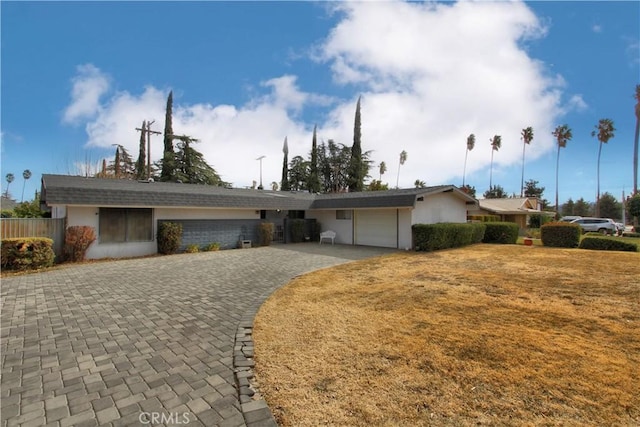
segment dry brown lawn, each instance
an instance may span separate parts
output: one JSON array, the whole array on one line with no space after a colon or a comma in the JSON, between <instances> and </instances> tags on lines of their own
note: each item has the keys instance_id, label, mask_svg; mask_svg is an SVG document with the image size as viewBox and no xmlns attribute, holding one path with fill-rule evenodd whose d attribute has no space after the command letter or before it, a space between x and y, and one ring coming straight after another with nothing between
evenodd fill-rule
<instances>
[{"instance_id":1,"label":"dry brown lawn","mask_svg":"<svg viewBox=\"0 0 640 427\"><path fill-rule=\"evenodd\" d=\"M256 381L280 425L390 426L419 425L447 426L470 425L570 425L617 426L640 425L640 253L568 250L510 245L475 245L467 248L431 253L401 253L347 264L299 277L275 293L262 307L254 323Z\"/></svg>"}]
</instances>

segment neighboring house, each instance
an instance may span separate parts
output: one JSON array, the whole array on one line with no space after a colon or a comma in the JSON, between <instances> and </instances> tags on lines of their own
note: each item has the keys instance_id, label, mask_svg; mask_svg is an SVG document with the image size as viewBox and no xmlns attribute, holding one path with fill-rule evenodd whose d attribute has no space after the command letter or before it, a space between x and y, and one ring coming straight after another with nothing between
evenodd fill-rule
<instances>
[{"instance_id":1,"label":"neighboring house","mask_svg":"<svg viewBox=\"0 0 640 427\"><path fill-rule=\"evenodd\" d=\"M517 197L515 198L479 199L478 201L479 205L478 209L469 211L469 216L486 215L495 215L499 216L501 221L512 222L517 223L522 230L526 228L531 214L546 214L553 215L553 212L547 212L542 210L542 203L537 197Z\"/></svg>"},{"instance_id":2,"label":"neighboring house","mask_svg":"<svg viewBox=\"0 0 640 427\"><path fill-rule=\"evenodd\" d=\"M0 205L0 209L3 210L13 211L18 204L18 203L11 199L3 195L2 197L1 195Z\"/></svg>"},{"instance_id":3,"label":"neighboring house","mask_svg":"<svg viewBox=\"0 0 640 427\"><path fill-rule=\"evenodd\" d=\"M236 247L239 240L258 240L257 230L259 222L270 221L281 227L285 218L303 218L319 222L322 230L334 230L337 234L336 243L387 247L407 249L412 247L411 225L418 223L466 222L468 208L477 210L477 201L454 186L449 185L415 189L352 193L320 194L244 189L232 189L203 185L78 177L58 175L43 175L41 201L51 212L53 218L67 218L67 226L82 225L94 227L99 238L88 250L87 258L124 257L148 255L158 252L155 237L159 221L180 222L183 226L183 244L219 242L223 248Z\"/></svg>"}]
</instances>

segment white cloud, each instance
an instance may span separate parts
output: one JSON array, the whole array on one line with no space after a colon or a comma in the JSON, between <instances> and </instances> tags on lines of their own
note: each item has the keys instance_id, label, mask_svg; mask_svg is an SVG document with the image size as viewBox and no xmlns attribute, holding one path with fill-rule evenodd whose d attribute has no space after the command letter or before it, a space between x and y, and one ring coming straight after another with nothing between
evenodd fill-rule
<instances>
[{"instance_id":1,"label":"white cloud","mask_svg":"<svg viewBox=\"0 0 640 427\"><path fill-rule=\"evenodd\" d=\"M594 24L591 28L594 33L601 33L603 30L602 26L598 24Z\"/></svg>"},{"instance_id":2,"label":"white cloud","mask_svg":"<svg viewBox=\"0 0 640 427\"><path fill-rule=\"evenodd\" d=\"M96 114L100 106L100 98L109 90L109 81L106 75L92 64L84 64L77 67L78 74L72 80L73 84L71 98L71 103L64 112L63 121L67 123L76 123L81 119L90 118Z\"/></svg>"},{"instance_id":3,"label":"white cloud","mask_svg":"<svg viewBox=\"0 0 640 427\"><path fill-rule=\"evenodd\" d=\"M468 156L467 175L488 173L491 151L489 139L496 134L502 135L503 147L494 157L494 183L501 169L520 162L522 153L521 128L534 126L535 139L527 151L527 161L531 161L554 148L552 132L557 117L568 110L585 108L586 104L580 95L574 95L565 106L561 101L564 83L561 76L549 75L546 65L528 55L522 42L546 35L546 28L523 2L463 2L451 4L380 2L336 3L339 22L316 47L315 59L327 65L336 83L355 87L353 97L339 101L327 95L310 93L300 88L295 75L290 74L272 78L261 83L263 92L244 105L185 104L174 95L173 131L201 139L196 147L223 177L237 186L248 186L259 177L259 164L255 159L263 154L263 183L280 180L283 139L288 136L290 157L309 154L313 124L303 120L305 108L321 106L326 110L326 120L318 125L319 140L333 139L348 146L352 143L355 105L358 96L362 94L362 150L371 150L375 166L384 160L389 168L382 180L395 186L399 153L406 149L409 158L400 170L400 187L411 187L417 178L430 184L460 183L467 137L471 132L476 135L476 147ZM108 147L115 143L123 144L137 158L139 136L134 130L143 120L156 119L154 129L162 132L167 91L148 86L141 94L117 93L101 105L97 101L106 89L93 91L93 98L76 96L74 83L74 106L77 99L89 99L74 117L89 117L89 112L97 115L87 124L88 146ZM152 158L159 159L162 148L162 136L152 138Z\"/></svg>"},{"instance_id":4,"label":"white cloud","mask_svg":"<svg viewBox=\"0 0 640 427\"><path fill-rule=\"evenodd\" d=\"M561 111L560 96L561 78L546 75L544 64L530 57L520 45L523 40L546 35L546 29L524 4L515 2L464 2L453 4L420 4L384 2L372 3L340 3L337 10L345 16L327 38L320 51L319 57L331 64L336 83L358 83L366 88L363 94L362 115L363 150L374 150L373 157L377 163L384 160L389 166L389 182L394 186L400 150L408 151L408 159L401 171L400 186L411 186L415 179L425 180L429 184L459 181L468 134L475 133L477 146L469 155L467 174L487 169L491 154L489 138L496 134L502 135L503 149L495 154L494 168L518 162L521 156L520 130L527 126L534 126L536 137L527 154L529 161L553 147L551 132L555 115ZM341 142L350 143L355 99L335 109L324 132L337 135Z\"/></svg>"},{"instance_id":5,"label":"white cloud","mask_svg":"<svg viewBox=\"0 0 640 427\"><path fill-rule=\"evenodd\" d=\"M577 94L579 95L574 95L570 97L569 101L567 103L567 108L570 110L574 110L579 112L584 111L588 108L588 105L584 100L581 94Z\"/></svg>"}]
</instances>

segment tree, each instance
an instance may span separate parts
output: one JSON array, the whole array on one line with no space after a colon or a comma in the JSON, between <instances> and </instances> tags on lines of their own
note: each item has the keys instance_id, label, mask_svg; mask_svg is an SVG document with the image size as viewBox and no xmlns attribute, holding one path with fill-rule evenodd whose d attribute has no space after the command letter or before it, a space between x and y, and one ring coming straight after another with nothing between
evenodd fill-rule
<instances>
[{"instance_id":1,"label":"tree","mask_svg":"<svg viewBox=\"0 0 640 427\"><path fill-rule=\"evenodd\" d=\"M271 184L271 187L272 191L278 191L279 187L279 184L275 181L274 180Z\"/></svg>"},{"instance_id":2,"label":"tree","mask_svg":"<svg viewBox=\"0 0 640 427\"><path fill-rule=\"evenodd\" d=\"M465 183L466 169L468 153L473 150L473 149L475 145L475 136L474 134L470 134L467 139L467 146L465 154L465 158L463 172L463 180L462 187L465 187Z\"/></svg>"},{"instance_id":3,"label":"tree","mask_svg":"<svg viewBox=\"0 0 640 427\"><path fill-rule=\"evenodd\" d=\"M600 217L600 161L601 155L602 145L607 143L610 139L614 137L615 128L612 120L608 119L600 119L598 125L595 126L595 130L592 132L592 136L597 137L600 143L599 145L597 169L597 191L596 206L595 213L596 217Z\"/></svg>"},{"instance_id":4,"label":"tree","mask_svg":"<svg viewBox=\"0 0 640 427\"><path fill-rule=\"evenodd\" d=\"M172 114L173 94L171 90L167 98L165 119L164 138L164 148L162 162L162 166L160 178L161 181L167 181L171 182L175 181L175 176L176 162L173 141Z\"/></svg>"},{"instance_id":5,"label":"tree","mask_svg":"<svg viewBox=\"0 0 640 427\"><path fill-rule=\"evenodd\" d=\"M572 216L576 214L574 214L575 208L575 204L571 197L569 198L567 202L562 205L561 211L561 215L564 216Z\"/></svg>"},{"instance_id":6,"label":"tree","mask_svg":"<svg viewBox=\"0 0 640 427\"><path fill-rule=\"evenodd\" d=\"M586 202L582 197L575 202L574 211L574 215L581 216L590 216L591 212L591 208L590 203Z\"/></svg>"},{"instance_id":7,"label":"tree","mask_svg":"<svg viewBox=\"0 0 640 427\"><path fill-rule=\"evenodd\" d=\"M288 171L288 146L287 137L285 137L283 145L283 163L281 181L280 187L282 191L290 191Z\"/></svg>"},{"instance_id":8,"label":"tree","mask_svg":"<svg viewBox=\"0 0 640 427\"><path fill-rule=\"evenodd\" d=\"M34 200L26 202L22 202L15 207L13 211L13 217L18 218L40 218L44 217L48 215L48 213L43 212L40 207L40 194L36 193Z\"/></svg>"},{"instance_id":9,"label":"tree","mask_svg":"<svg viewBox=\"0 0 640 427\"><path fill-rule=\"evenodd\" d=\"M622 216L622 205L613 195L608 192L606 192L601 195L600 202L600 216L603 218L609 218L621 220Z\"/></svg>"},{"instance_id":10,"label":"tree","mask_svg":"<svg viewBox=\"0 0 640 427\"><path fill-rule=\"evenodd\" d=\"M368 185L366 188L367 191L382 191L389 190L388 184L386 183L383 184L380 180L372 180Z\"/></svg>"},{"instance_id":11,"label":"tree","mask_svg":"<svg viewBox=\"0 0 640 427\"><path fill-rule=\"evenodd\" d=\"M28 169L27 169L23 171L23 187L22 191L21 202L25 201L24 200L24 192L26 181L31 178L32 174L30 170Z\"/></svg>"},{"instance_id":12,"label":"tree","mask_svg":"<svg viewBox=\"0 0 640 427\"><path fill-rule=\"evenodd\" d=\"M492 187L493 189L492 180L492 170L494 153L500 149L501 147L501 136L499 135L494 135L494 137L490 139L491 143L492 150L491 155L490 176L490 192Z\"/></svg>"},{"instance_id":13,"label":"tree","mask_svg":"<svg viewBox=\"0 0 640 427\"><path fill-rule=\"evenodd\" d=\"M407 153L404 149L400 154L399 159L399 165L398 169L397 178L396 188L399 188L399 180L400 170L400 166L404 165L407 159Z\"/></svg>"},{"instance_id":14,"label":"tree","mask_svg":"<svg viewBox=\"0 0 640 427\"><path fill-rule=\"evenodd\" d=\"M146 135L147 127L146 121L143 120L141 128L139 146L139 155L136 164L135 169L135 173L136 179L141 180L145 179L146 175Z\"/></svg>"},{"instance_id":15,"label":"tree","mask_svg":"<svg viewBox=\"0 0 640 427\"><path fill-rule=\"evenodd\" d=\"M368 172L368 165L363 161L361 143L361 115L360 111L361 101L361 97L359 97L357 102L355 115L353 144L351 148L351 155L349 167L349 176L348 174L349 183L348 187L350 192L358 192L363 190L364 180Z\"/></svg>"},{"instance_id":16,"label":"tree","mask_svg":"<svg viewBox=\"0 0 640 427\"><path fill-rule=\"evenodd\" d=\"M524 196L529 197L536 197L542 200L545 187L538 187L539 181L535 180L527 180L524 186Z\"/></svg>"},{"instance_id":17,"label":"tree","mask_svg":"<svg viewBox=\"0 0 640 427\"><path fill-rule=\"evenodd\" d=\"M130 154L128 152L121 144L114 144L116 148L114 159L106 169L111 174L106 174L106 177L121 178L130 178L135 176L135 165Z\"/></svg>"},{"instance_id":18,"label":"tree","mask_svg":"<svg viewBox=\"0 0 640 427\"><path fill-rule=\"evenodd\" d=\"M351 150L343 144L336 143L330 138L327 143L322 143L318 151L318 161L323 192L344 192L348 187L348 177L347 172L350 164Z\"/></svg>"},{"instance_id":19,"label":"tree","mask_svg":"<svg viewBox=\"0 0 640 427\"><path fill-rule=\"evenodd\" d=\"M640 84L636 85L635 92L636 103L635 108L636 121L634 143L633 173L633 194L638 194L638 163L639 149L640 127Z\"/></svg>"},{"instance_id":20,"label":"tree","mask_svg":"<svg viewBox=\"0 0 640 427\"><path fill-rule=\"evenodd\" d=\"M299 191L306 190L306 183L308 182L309 168L309 162L305 161L302 156L295 156L291 161L289 165L289 184L290 190Z\"/></svg>"},{"instance_id":21,"label":"tree","mask_svg":"<svg viewBox=\"0 0 640 427\"><path fill-rule=\"evenodd\" d=\"M500 185L497 185L493 186L483 194L484 199L488 199L507 198L507 194L504 190Z\"/></svg>"},{"instance_id":22,"label":"tree","mask_svg":"<svg viewBox=\"0 0 640 427\"><path fill-rule=\"evenodd\" d=\"M426 188L426 182L418 179L416 179L414 183L415 188Z\"/></svg>"},{"instance_id":23,"label":"tree","mask_svg":"<svg viewBox=\"0 0 640 427\"><path fill-rule=\"evenodd\" d=\"M309 180L307 184L307 187L310 193L319 193L321 189L318 166L318 158L317 135L317 126L314 126L313 136L312 141L312 147L310 156L309 175Z\"/></svg>"},{"instance_id":24,"label":"tree","mask_svg":"<svg viewBox=\"0 0 640 427\"><path fill-rule=\"evenodd\" d=\"M385 162L383 160L379 165L379 181L381 181L382 175L387 171L387 167Z\"/></svg>"},{"instance_id":25,"label":"tree","mask_svg":"<svg viewBox=\"0 0 640 427\"><path fill-rule=\"evenodd\" d=\"M628 209L631 216L635 218L635 220L634 224L637 224L637 222L640 218L640 191L639 193L635 193L633 196L628 199L627 204ZM638 231L637 228L636 231Z\"/></svg>"},{"instance_id":26,"label":"tree","mask_svg":"<svg viewBox=\"0 0 640 427\"><path fill-rule=\"evenodd\" d=\"M467 184L459 188L461 189L461 190L472 197L476 198L476 188Z\"/></svg>"},{"instance_id":27,"label":"tree","mask_svg":"<svg viewBox=\"0 0 640 427\"><path fill-rule=\"evenodd\" d=\"M526 146L530 144L533 139L533 127L528 127L523 129L521 133L521 137L523 141L523 147L522 166L521 189L521 198L524 193L524 174L525 156L525 152Z\"/></svg>"},{"instance_id":28,"label":"tree","mask_svg":"<svg viewBox=\"0 0 640 427\"><path fill-rule=\"evenodd\" d=\"M5 193L5 197L9 198L9 188L10 184L14 181L15 177L13 173L9 173L5 176L7 183L7 187Z\"/></svg>"},{"instance_id":29,"label":"tree","mask_svg":"<svg viewBox=\"0 0 640 427\"><path fill-rule=\"evenodd\" d=\"M558 200L559 200L558 194L559 172L559 167L560 149L566 147L567 142L572 139L572 132L567 124L565 124L556 127L552 133L552 134L556 139L558 147L557 155L556 168L556 187L555 204L556 216L559 208Z\"/></svg>"},{"instance_id":30,"label":"tree","mask_svg":"<svg viewBox=\"0 0 640 427\"><path fill-rule=\"evenodd\" d=\"M211 185L218 186L229 186L230 184L223 181L214 168L206 162L202 154L191 146L199 140L185 135L174 135L173 138L180 141L177 146L179 151L175 154L176 166L174 174L174 178L176 182Z\"/></svg>"}]
</instances>

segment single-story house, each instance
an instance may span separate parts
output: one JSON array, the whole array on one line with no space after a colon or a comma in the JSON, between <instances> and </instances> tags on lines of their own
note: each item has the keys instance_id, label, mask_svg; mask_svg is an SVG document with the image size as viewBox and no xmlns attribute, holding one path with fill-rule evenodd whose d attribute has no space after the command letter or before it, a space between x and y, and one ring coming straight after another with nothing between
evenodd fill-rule
<instances>
[{"instance_id":1,"label":"single-story house","mask_svg":"<svg viewBox=\"0 0 640 427\"><path fill-rule=\"evenodd\" d=\"M51 211L52 218L66 218L67 226L86 225L96 229L97 241L88 249L87 258L126 257L147 255L157 253L156 235L158 224L163 221L180 222L183 226L183 245L192 242L200 244L219 242L223 248L236 247L239 240L257 241L258 224L264 221L273 222L278 229L286 218L301 218L318 221L322 230L336 231L335 243L408 249L412 247L411 225L419 223L466 222L469 209L477 209L477 200L450 184L425 188L351 193L321 194L245 189L233 189L204 185L98 178L47 174L42 177L41 204Z\"/></svg>"},{"instance_id":2,"label":"single-story house","mask_svg":"<svg viewBox=\"0 0 640 427\"><path fill-rule=\"evenodd\" d=\"M515 198L478 199L478 208L474 210L470 210L468 214L470 218L475 216L490 215L494 215L499 217L501 221L512 222L518 224L521 229L526 229L531 214L554 214L542 210L543 207L540 199L533 197L513 197Z\"/></svg>"}]
</instances>

